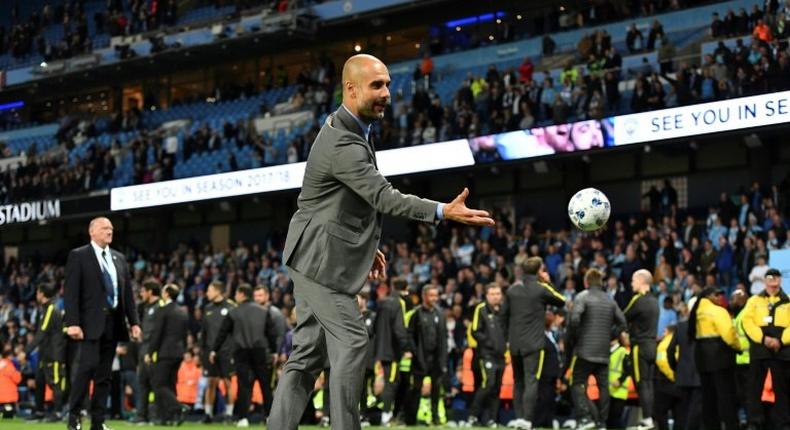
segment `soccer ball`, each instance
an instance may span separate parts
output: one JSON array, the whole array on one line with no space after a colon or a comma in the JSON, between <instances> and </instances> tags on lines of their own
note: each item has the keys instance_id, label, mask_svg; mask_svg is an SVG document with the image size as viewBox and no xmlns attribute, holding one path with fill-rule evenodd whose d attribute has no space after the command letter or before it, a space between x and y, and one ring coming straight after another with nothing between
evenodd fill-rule
<instances>
[{"instance_id":1,"label":"soccer ball","mask_svg":"<svg viewBox=\"0 0 790 430\"><path fill-rule=\"evenodd\" d=\"M588 188L578 191L570 200L568 206L568 215L571 221L578 229L588 232L596 231L605 225L611 213L611 208L609 200L604 193L594 188Z\"/></svg>"}]
</instances>

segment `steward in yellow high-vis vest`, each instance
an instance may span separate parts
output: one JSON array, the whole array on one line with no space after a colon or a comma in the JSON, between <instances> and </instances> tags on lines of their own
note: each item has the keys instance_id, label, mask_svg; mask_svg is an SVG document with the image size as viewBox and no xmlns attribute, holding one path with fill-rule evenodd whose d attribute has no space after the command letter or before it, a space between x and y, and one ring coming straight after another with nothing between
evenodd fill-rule
<instances>
[{"instance_id":1,"label":"steward in yellow high-vis vest","mask_svg":"<svg viewBox=\"0 0 790 430\"><path fill-rule=\"evenodd\" d=\"M669 347L676 333L676 326L672 325L665 328L664 334L657 346L656 361L658 372L656 372L654 388L655 388L655 398L654 416L656 424L659 429L665 429L669 428L668 420L670 410L675 421L682 415L683 406L683 393L677 386L675 382L676 378L675 372L670 365L669 358L669 354L674 354L677 361L678 355L677 348L670 350Z\"/></svg>"},{"instance_id":2,"label":"steward in yellow high-vis vest","mask_svg":"<svg viewBox=\"0 0 790 430\"><path fill-rule=\"evenodd\" d=\"M622 421L624 408L628 399L628 390L630 375L627 365L630 366L629 361L629 353L628 349L620 344L618 340L612 341L609 368L609 379L608 379L610 399L610 405L606 425L607 428L624 428Z\"/></svg>"},{"instance_id":3,"label":"steward in yellow high-vis vest","mask_svg":"<svg viewBox=\"0 0 790 430\"><path fill-rule=\"evenodd\" d=\"M765 290L749 299L743 311L742 326L750 342L750 386L747 402L749 406L749 423L760 427L765 421L760 401L766 376L770 369L775 396L775 402L772 408L772 428L787 428L790 424L790 413L788 401L788 380L790 374L790 298L781 290L781 272L775 269L769 269L765 276Z\"/></svg>"},{"instance_id":4,"label":"steward in yellow high-vis vest","mask_svg":"<svg viewBox=\"0 0 790 430\"><path fill-rule=\"evenodd\" d=\"M741 348L732 319L725 308L717 304L721 291L714 287L706 287L699 295L689 316L689 337L695 340L695 362L700 375L702 389L703 409L703 428L718 429L723 423L726 430L734 430L738 428L737 405L735 390L735 355Z\"/></svg>"}]
</instances>

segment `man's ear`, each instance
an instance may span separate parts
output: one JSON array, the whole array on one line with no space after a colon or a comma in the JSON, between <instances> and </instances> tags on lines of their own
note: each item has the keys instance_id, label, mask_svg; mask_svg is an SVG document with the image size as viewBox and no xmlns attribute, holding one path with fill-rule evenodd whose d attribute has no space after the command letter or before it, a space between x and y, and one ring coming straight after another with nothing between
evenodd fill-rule
<instances>
[{"instance_id":1,"label":"man's ear","mask_svg":"<svg viewBox=\"0 0 790 430\"><path fill-rule=\"evenodd\" d=\"M350 96L355 99L356 97L356 88L353 82L351 81L347 81L343 83L345 87Z\"/></svg>"}]
</instances>

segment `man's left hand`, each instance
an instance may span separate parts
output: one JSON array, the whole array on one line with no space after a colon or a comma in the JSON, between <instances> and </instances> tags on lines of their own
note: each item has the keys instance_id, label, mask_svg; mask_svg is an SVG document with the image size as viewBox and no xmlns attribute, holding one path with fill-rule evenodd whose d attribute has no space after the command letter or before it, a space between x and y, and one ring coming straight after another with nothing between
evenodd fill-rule
<instances>
[{"instance_id":1,"label":"man's left hand","mask_svg":"<svg viewBox=\"0 0 790 430\"><path fill-rule=\"evenodd\" d=\"M131 328L131 336L133 340L141 340L142 330L141 332L141 327L138 325L133 325Z\"/></svg>"},{"instance_id":2,"label":"man's left hand","mask_svg":"<svg viewBox=\"0 0 790 430\"><path fill-rule=\"evenodd\" d=\"M382 281L386 280L386 257L380 250L376 250L376 255L373 263L372 268L369 274L368 279L372 281L375 280Z\"/></svg>"}]
</instances>

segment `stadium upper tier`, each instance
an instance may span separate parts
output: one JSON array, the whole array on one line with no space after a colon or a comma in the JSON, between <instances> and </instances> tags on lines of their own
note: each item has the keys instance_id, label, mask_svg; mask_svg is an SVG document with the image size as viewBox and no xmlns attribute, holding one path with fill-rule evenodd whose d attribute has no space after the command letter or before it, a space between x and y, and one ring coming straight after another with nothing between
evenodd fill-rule
<instances>
[{"instance_id":1,"label":"stadium upper tier","mask_svg":"<svg viewBox=\"0 0 790 430\"><path fill-rule=\"evenodd\" d=\"M59 70L50 63L48 70L41 70L39 64L48 56L48 60L72 57L92 51L92 58L79 62L79 69L112 64L121 61L121 53L110 47L110 35L137 33L153 25L164 26L169 22L177 19L166 15L159 18L138 23L134 16L122 18L130 14L126 6L121 13L110 14L97 9L93 14L85 13L84 30L80 30L80 20L72 20L68 27L71 31L63 31L67 27L60 23L49 24L42 32L51 49L40 49L41 43L37 42L35 33L22 38L22 55L15 55L13 48L0 57L0 68L8 68L7 85L16 85L42 78ZM756 4L761 4L760 0L731 0L682 11L677 11L659 15L666 32L671 33L707 27L707 22L699 20L700 16L708 17L715 10L727 11L743 8L749 9ZM573 27L568 31L552 33L560 51L573 51L582 35L594 29L604 29L611 35L614 42L624 42L628 28L621 22L595 27ZM176 44L182 47L201 46L219 42L220 37L213 33L208 18L203 26L197 25L193 28L170 31L163 41L168 46ZM514 31L513 37L523 43L498 45L501 52L498 56L508 56L516 53L522 57L540 52L541 37L530 38L528 32ZM340 16L345 12L334 3L341 4L342 0L332 0L316 6L311 2L298 3L303 9L325 20ZM200 8L192 11L173 13L179 17L174 27L185 26L184 20L204 22L202 17L215 13L217 19L228 15L231 9L227 8ZM261 14L223 22L229 29L237 24L246 29L243 33L261 31ZM131 43L130 48L139 56L151 55L152 43L146 38ZM369 8L389 6L408 0L379 0L363 6ZM647 31L651 17L643 16L637 19L641 31ZM106 7L102 2L89 2L85 4L85 11ZM223 34L222 39L238 37L234 30ZM108 15L103 19L93 19L96 13ZM72 66L65 62L63 71L70 71ZM59 46L67 34L72 35L66 38L67 46ZM515 23L515 18L507 15L505 19ZM97 31L97 25L101 26L102 31ZM9 40L14 32L9 31ZM481 43L490 43L484 38ZM23 30L23 35L31 32Z\"/></svg>"},{"instance_id":2,"label":"stadium upper tier","mask_svg":"<svg viewBox=\"0 0 790 430\"><path fill-rule=\"evenodd\" d=\"M0 14L0 24L5 30L3 37L7 37L7 50L0 57L0 69L18 69L40 64L41 62L69 58L110 47L112 36L125 36L194 25L205 25L222 20L241 11L241 6L231 5L218 6L208 5L203 1L193 3L189 9L178 9L185 4L176 0L162 0L155 3L148 0L89 0L78 2L62 0L33 0L24 2L15 2L13 8L9 8L6 13ZM279 9L279 2L266 0L246 1L248 6L260 9ZM297 3L301 6L306 7L325 2L322 0L305 0ZM81 34L80 45L86 44L77 50L71 39L73 34Z\"/></svg>"},{"instance_id":3,"label":"stadium upper tier","mask_svg":"<svg viewBox=\"0 0 790 430\"><path fill-rule=\"evenodd\" d=\"M737 75L738 64L722 64L709 58L698 69L684 68L660 78L648 72L660 69L658 53L642 51L624 57L613 88L601 82L602 71L589 68L569 51L556 55L575 63L574 68L542 67L537 57L533 82L521 82L519 69L524 57L500 59L494 54L504 48L491 46L435 57L427 104L437 101L445 112L437 117L420 101L425 99L423 79L414 80L413 69L417 61L391 65L393 111L383 128L391 127L390 139L379 140L378 148L419 144L445 139L464 138L522 128L527 116L537 125L600 117L591 107L595 89L603 90L605 101L600 113L606 116L741 96L790 88L787 51L770 52L771 71L756 70L745 78ZM40 127L0 134L9 155L18 156L33 149L39 163L46 157L67 155L69 160L58 167L66 171L96 170L77 192L271 165L303 160L312 139L311 132L337 104L329 87L323 104L313 102L316 85L305 89L291 85L235 100L211 100L125 114L117 127L107 118L77 125ZM664 27L667 42L678 48L687 47L703 38L708 26L671 31ZM422 129L421 118L432 123L436 130L432 140L415 134L415 128ZM492 114L508 110L520 120L498 125ZM505 105L507 94L527 100L527 110ZM262 117L262 106L273 116L266 125L257 124L253 119ZM309 111L311 120L292 121L288 114ZM614 51L626 51L625 42L611 34ZM471 107L461 104L468 89L473 98ZM568 110L563 118L556 116L558 102ZM505 73L513 73L509 88L504 90ZM553 86L543 85L544 74L553 77ZM11 193L6 199L21 200L27 196ZM481 123L474 129L467 127L475 118ZM700 10L688 10L671 14L694 14ZM609 100L612 90L617 89L618 98ZM493 75L488 71L491 64L497 69ZM467 128L459 124L465 115ZM726 88L718 88L723 79ZM553 93L557 98L542 97ZM405 106L406 112L397 111Z\"/></svg>"}]
</instances>

